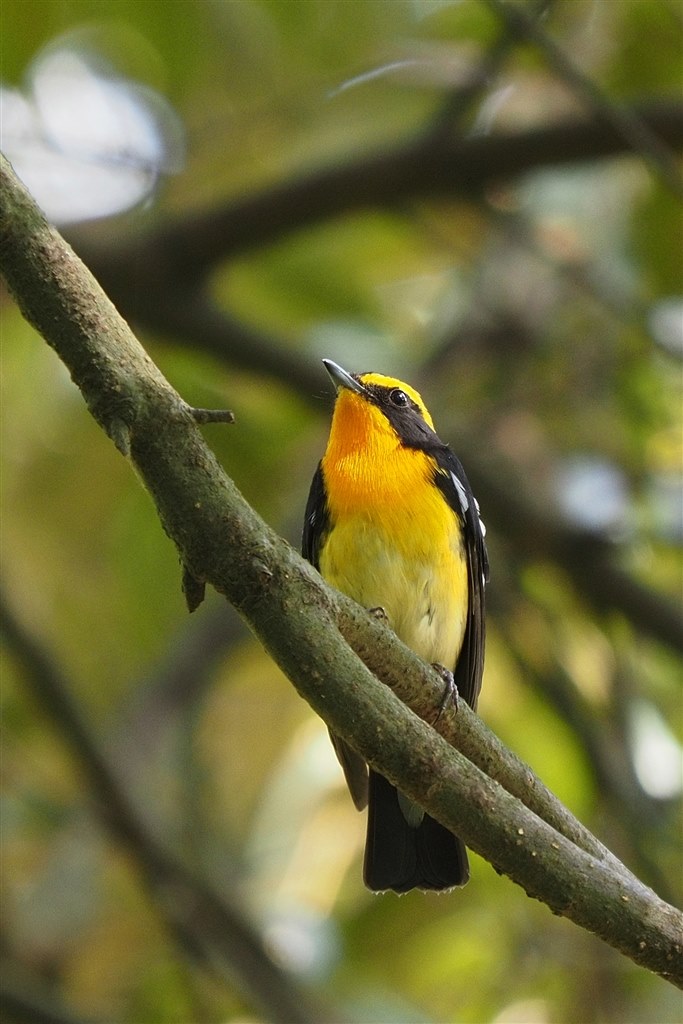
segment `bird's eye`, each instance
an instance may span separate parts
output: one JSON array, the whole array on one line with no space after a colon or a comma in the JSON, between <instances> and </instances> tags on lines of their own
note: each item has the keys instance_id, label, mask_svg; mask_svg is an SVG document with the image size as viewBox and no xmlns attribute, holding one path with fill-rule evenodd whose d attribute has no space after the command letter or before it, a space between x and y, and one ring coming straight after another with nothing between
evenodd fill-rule
<instances>
[{"instance_id":1,"label":"bird's eye","mask_svg":"<svg viewBox=\"0 0 683 1024\"><path fill-rule=\"evenodd\" d=\"M405 392L400 389L396 388L391 390L389 397L390 401L395 405L399 407L406 407L409 403L409 399Z\"/></svg>"}]
</instances>

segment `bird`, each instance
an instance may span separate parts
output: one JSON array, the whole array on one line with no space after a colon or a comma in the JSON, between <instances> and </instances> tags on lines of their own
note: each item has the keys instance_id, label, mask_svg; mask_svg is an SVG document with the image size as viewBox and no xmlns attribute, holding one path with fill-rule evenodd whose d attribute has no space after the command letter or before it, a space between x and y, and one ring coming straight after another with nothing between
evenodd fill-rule
<instances>
[{"instance_id":1,"label":"bird","mask_svg":"<svg viewBox=\"0 0 683 1024\"><path fill-rule=\"evenodd\" d=\"M313 477L304 517L302 554L331 585L368 609L378 612L400 639L422 659L436 666L455 688L454 693L475 709L482 682L485 638L485 588L489 574L485 532L478 506L460 461L435 432L433 421L419 393L408 384L377 372L350 373L328 358L322 361L335 387L336 395L327 447ZM442 891L465 885L470 876L465 844L365 763L364 759L331 731L330 735L356 809L369 808L363 871L364 884L372 891L404 893L414 889Z\"/></svg>"}]
</instances>

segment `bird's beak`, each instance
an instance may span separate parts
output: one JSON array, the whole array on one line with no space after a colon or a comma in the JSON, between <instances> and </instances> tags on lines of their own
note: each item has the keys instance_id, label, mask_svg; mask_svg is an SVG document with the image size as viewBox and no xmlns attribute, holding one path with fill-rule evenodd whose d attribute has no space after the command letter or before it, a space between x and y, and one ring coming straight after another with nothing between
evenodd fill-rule
<instances>
[{"instance_id":1,"label":"bird's beak","mask_svg":"<svg viewBox=\"0 0 683 1024\"><path fill-rule=\"evenodd\" d=\"M343 388L358 394L362 395L366 394L365 388L349 373L340 366L331 360L327 359L322 359L323 363L337 390Z\"/></svg>"}]
</instances>

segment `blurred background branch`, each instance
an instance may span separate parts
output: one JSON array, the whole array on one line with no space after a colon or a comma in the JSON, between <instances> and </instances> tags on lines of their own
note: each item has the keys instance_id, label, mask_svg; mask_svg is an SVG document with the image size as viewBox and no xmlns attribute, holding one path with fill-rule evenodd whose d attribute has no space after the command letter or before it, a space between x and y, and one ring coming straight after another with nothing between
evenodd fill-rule
<instances>
[{"instance_id":1,"label":"blurred background branch","mask_svg":"<svg viewBox=\"0 0 683 1024\"><path fill-rule=\"evenodd\" d=\"M23 965L14 963L6 956L0 963L0 1008L4 1020L10 1024L82 1024L82 1018L74 1016L63 1006L59 995L49 991L44 979L29 973ZM97 1024L94 1020L89 1024Z\"/></svg>"},{"instance_id":2,"label":"blurred background branch","mask_svg":"<svg viewBox=\"0 0 683 1024\"><path fill-rule=\"evenodd\" d=\"M45 651L20 623L8 605L5 594L0 591L0 627L3 637L20 665L40 707L47 713L62 740L67 743L93 800L96 814L115 838L127 848L137 869L142 871L144 882L181 954L194 960L203 968L230 982L234 980L249 1005L257 1006L268 1019L286 1024L302 1024L321 1019L322 1008L308 1006L308 997L269 956L257 932L236 900L229 901L226 889L220 896L204 881L196 877L152 836L123 789L94 734L69 694L69 688L53 657ZM327 1011L325 1019L335 1015Z\"/></svg>"},{"instance_id":3,"label":"blurred background branch","mask_svg":"<svg viewBox=\"0 0 683 1024\"><path fill-rule=\"evenodd\" d=\"M165 292L170 299L179 286L190 293L220 262L273 243L284 236L359 210L394 208L429 199L479 198L487 188L548 166L567 165L618 156L633 149L633 142L597 111L592 117L576 116L556 124L494 135L429 133L387 150L303 174L208 209L197 211L133 239L98 248L74 235L69 238L108 292L127 314L156 330L154 307ZM683 103L677 100L651 101L632 111L632 120L676 148L683 147Z\"/></svg>"}]
</instances>

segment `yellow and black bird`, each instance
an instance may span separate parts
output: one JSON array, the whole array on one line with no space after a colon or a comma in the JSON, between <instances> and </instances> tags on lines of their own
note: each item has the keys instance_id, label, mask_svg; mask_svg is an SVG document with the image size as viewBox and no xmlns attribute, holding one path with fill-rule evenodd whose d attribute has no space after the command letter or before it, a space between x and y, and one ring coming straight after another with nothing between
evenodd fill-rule
<instances>
[{"instance_id":1,"label":"yellow and black bird","mask_svg":"<svg viewBox=\"0 0 683 1024\"><path fill-rule=\"evenodd\" d=\"M330 360L322 360L338 392L326 451L314 476L305 513L302 552L328 582L367 608L382 608L394 632L422 659L451 671L459 695L474 709L480 689L483 669L485 628L484 588L488 575L488 561L479 509L460 462L435 433L432 420L418 392L403 382L377 373L350 374ZM466 884L470 873L464 843L410 801L337 737L331 737L357 809L369 808L363 879L370 890L405 892L413 888L441 890Z\"/></svg>"}]
</instances>

